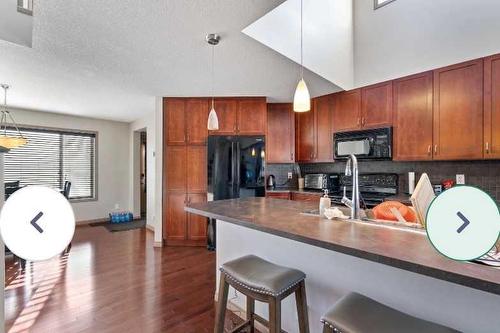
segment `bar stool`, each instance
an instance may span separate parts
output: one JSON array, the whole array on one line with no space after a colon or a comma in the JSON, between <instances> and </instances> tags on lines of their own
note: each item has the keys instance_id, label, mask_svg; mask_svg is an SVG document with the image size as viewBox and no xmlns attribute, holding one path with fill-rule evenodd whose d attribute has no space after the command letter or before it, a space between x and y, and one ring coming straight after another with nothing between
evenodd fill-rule
<instances>
[{"instance_id":1,"label":"bar stool","mask_svg":"<svg viewBox=\"0 0 500 333\"><path fill-rule=\"evenodd\" d=\"M450 328L427 321L411 316L379 303L374 300L359 294L353 292L340 299L321 319L323 325L323 333L339 332L346 333L363 333L367 332L374 333L398 333L402 332L409 333L446 333L459 332Z\"/></svg>"},{"instance_id":2,"label":"bar stool","mask_svg":"<svg viewBox=\"0 0 500 333\"><path fill-rule=\"evenodd\" d=\"M223 333L229 285L246 296L246 321L231 332L239 332L246 327L250 327L250 332L254 333L254 320L265 323L263 318L254 313L255 309L255 299L269 304L269 333L281 333L281 301L291 294L295 293L299 323L299 333L308 333L309 329L305 285L305 274L298 270L273 264L253 255L248 255L223 264L221 268L216 319L214 333Z\"/></svg>"}]
</instances>

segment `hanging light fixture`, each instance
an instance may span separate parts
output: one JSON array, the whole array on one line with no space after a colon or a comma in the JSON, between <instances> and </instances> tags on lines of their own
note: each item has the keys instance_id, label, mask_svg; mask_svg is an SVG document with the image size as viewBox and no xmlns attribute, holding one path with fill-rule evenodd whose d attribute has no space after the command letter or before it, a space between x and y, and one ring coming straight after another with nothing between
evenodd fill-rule
<instances>
[{"instance_id":1,"label":"hanging light fixture","mask_svg":"<svg viewBox=\"0 0 500 333\"><path fill-rule=\"evenodd\" d=\"M208 122L207 126L208 130L219 130L219 121L215 110L214 103L214 79L215 73L214 56L214 52L215 46L220 42L220 35L213 33L207 35L206 38L207 43L212 47L211 73L211 96L212 94L211 108L209 113Z\"/></svg>"},{"instance_id":2,"label":"hanging light fixture","mask_svg":"<svg viewBox=\"0 0 500 333\"><path fill-rule=\"evenodd\" d=\"M23 136L18 127L12 115L7 109L7 90L9 89L9 85L5 84L0 84L0 87L4 89L4 103L0 118L0 147L7 149L11 149L18 148L28 143L27 139ZM18 132L12 135L7 133L8 128L14 128Z\"/></svg>"},{"instance_id":3,"label":"hanging light fixture","mask_svg":"<svg viewBox=\"0 0 500 333\"><path fill-rule=\"evenodd\" d=\"M305 112L310 111L310 96L307 85L304 79L303 54L303 0L300 0L301 7L300 8L300 49L301 71L301 78L298 83L295 92L294 97L293 108L295 112Z\"/></svg>"}]
</instances>

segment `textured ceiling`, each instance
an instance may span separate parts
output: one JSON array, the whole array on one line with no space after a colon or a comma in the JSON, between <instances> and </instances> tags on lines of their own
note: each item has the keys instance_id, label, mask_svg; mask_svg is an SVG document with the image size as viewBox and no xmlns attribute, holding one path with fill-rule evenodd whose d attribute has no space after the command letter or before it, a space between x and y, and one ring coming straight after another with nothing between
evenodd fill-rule
<instances>
[{"instance_id":1,"label":"textured ceiling","mask_svg":"<svg viewBox=\"0 0 500 333\"><path fill-rule=\"evenodd\" d=\"M126 121L132 121L154 110L154 96L202 96L210 94L210 49L204 40L206 32L219 32L222 36L221 44L216 47L216 72L215 93L220 96L243 95L267 95L270 101L291 101L299 72L297 64L241 33L242 29L280 4L283 0L122 0L91 1L71 0L37 0L35 8L32 49L0 41L0 81L12 84L9 100L13 106L78 115ZM331 83L308 71L306 76L312 95L320 95L339 89Z\"/></svg>"}]
</instances>

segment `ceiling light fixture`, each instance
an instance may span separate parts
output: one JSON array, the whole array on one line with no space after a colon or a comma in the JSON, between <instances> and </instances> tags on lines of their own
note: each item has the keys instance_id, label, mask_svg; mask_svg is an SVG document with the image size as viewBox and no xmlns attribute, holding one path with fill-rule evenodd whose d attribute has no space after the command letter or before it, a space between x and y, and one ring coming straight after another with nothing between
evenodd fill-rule
<instances>
[{"instance_id":1,"label":"ceiling light fixture","mask_svg":"<svg viewBox=\"0 0 500 333\"><path fill-rule=\"evenodd\" d=\"M303 0L300 0L300 50L301 72L301 78L298 83L295 92L294 97L293 108L295 112L305 112L310 111L310 96L307 85L304 79L303 54Z\"/></svg>"},{"instance_id":2,"label":"ceiling light fixture","mask_svg":"<svg viewBox=\"0 0 500 333\"><path fill-rule=\"evenodd\" d=\"M213 33L206 35L206 40L208 44L212 47L211 80L211 96L212 94L211 108L209 113L208 122L207 126L208 130L219 130L219 122L217 114L215 110L214 103L214 84L215 78L214 80L215 75L214 54L215 46L219 44L220 39L220 35Z\"/></svg>"},{"instance_id":3,"label":"ceiling light fixture","mask_svg":"<svg viewBox=\"0 0 500 333\"><path fill-rule=\"evenodd\" d=\"M23 136L18 127L11 113L7 109L7 91L10 87L6 84L0 84L0 87L4 89L4 101L3 110L1 111L0 124L0 147L7 149L11 149L18 148L28 143L27 139ZM7 129L15 129L17 133L13 135L7 133Z\"/></svg>"}]
</instances>

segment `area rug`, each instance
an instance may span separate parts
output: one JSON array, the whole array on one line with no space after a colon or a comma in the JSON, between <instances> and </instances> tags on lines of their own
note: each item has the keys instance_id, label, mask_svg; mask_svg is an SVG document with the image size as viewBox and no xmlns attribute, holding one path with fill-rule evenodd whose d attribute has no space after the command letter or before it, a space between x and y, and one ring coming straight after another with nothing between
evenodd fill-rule
<instances>
[{"instance_id":1,"label":"area rug","mask_svg":"<svg viewBox=\"0 0 500 333\"><path fill-rule=\"evenodd\" d=\"M139 220L135 220L131 222L117 223L104 222L92 223L88 224L93 227L100 226L105 227L108 231L113 232L127 231L137 229L144 228L147 222L143 219Z\"/></svg>"}]
</instances>

